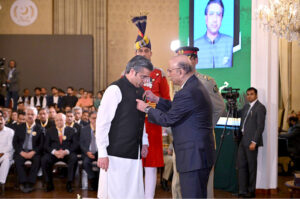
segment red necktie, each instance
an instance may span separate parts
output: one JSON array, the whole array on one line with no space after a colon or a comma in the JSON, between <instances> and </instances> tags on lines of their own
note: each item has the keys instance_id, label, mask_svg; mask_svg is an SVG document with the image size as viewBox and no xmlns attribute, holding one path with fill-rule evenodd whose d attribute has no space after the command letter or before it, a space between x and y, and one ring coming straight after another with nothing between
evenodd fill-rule
<instances>
[{"instance_id":1,"label":"red necktie","mask_svg":"<svg viewBox=\"0 0 300 199\"><path fill-rule=\"evenodd\" d=\"M59 135L59 139L61 145L63 140L62 129L59 129L58 131L59 133L58 132Z\"/></svg>"}]
</instances>

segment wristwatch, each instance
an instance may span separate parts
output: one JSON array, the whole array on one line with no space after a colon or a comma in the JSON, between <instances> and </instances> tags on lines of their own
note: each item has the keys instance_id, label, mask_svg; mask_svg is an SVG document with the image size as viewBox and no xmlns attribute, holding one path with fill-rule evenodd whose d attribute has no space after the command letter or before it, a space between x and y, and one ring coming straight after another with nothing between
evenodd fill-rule
<instances>
[{"instance_id":1,"label":"wristwatch","mask_svg":"<svg viewBox=\"0 0 300 199\"><path fill-rule=\"evenodd\" d=\"M147 115L149 111L152 107L150 106L147 106L144 110L144 111Z\"/></svg>"}]
</instances>

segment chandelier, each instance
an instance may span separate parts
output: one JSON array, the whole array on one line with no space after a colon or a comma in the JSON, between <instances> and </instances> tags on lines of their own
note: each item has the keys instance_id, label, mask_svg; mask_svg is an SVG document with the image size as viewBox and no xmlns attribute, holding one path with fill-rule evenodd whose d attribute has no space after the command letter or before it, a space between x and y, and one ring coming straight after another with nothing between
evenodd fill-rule
<instances>
[{"instance_id":1,"label":"chandelier","mask_svg":"<svg viewBox=\"0 0 300 199\"><path fill-rule=\"evenodd\" d=\"M256 15L260 21L260 23L266 31L273 33L279 37L287 39L290 43L291 41L298 40L300 44L300 0L269 0L269 7L265 5L260 5L256 11Z\"/></svg>"}]
</instances>

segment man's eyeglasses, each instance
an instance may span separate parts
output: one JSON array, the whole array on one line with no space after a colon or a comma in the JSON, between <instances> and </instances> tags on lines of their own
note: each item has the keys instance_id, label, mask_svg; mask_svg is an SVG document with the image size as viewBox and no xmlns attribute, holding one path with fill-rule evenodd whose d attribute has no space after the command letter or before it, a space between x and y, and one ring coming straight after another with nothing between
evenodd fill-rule
<instances>
[{"instance_id":1,"label":"man's eyeglasses","mask_svg":"<svg viewBox=\"0 0 300 199\"><path fill-rule=\"evenodd\" d=\"M167 72L170 73L174 70L177 69L181 69L179 68L175 68L171 69L167 69Z\"/></svg>"}]
</instances>

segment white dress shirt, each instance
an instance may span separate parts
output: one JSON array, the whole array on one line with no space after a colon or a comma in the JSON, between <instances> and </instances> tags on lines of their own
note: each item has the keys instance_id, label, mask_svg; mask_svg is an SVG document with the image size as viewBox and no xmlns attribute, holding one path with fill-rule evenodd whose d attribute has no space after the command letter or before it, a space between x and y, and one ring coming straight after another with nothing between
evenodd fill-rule
<instances>
[{"instance_id":1,"label":"white dress shirt","mask_svg":"<svg viewBox=\"0 0 300 199\"><path fill-rule=\"evenodd\" d=\"M14 151L12 142L14 134L14 130L5 126L4 127L0 132L0 153L7 153L11 155L11 159Z\"/></svg>"}]
</instances>

